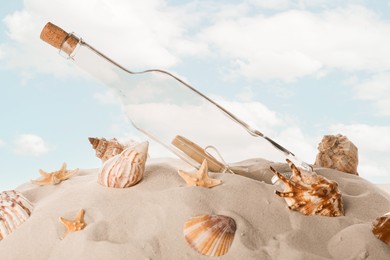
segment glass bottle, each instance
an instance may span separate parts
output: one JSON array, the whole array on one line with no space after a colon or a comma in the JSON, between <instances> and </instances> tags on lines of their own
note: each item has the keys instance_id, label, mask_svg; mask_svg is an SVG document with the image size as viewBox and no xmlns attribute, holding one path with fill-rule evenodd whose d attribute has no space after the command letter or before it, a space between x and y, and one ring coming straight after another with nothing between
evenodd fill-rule
<instances>
[{"instance_id":1,"label":"glass bottle","mask_svg":"<svg viewBox=\"0 0 390 260\"><path fill-rule=\"evenodd\" d=\"M236 172L243 171L244 168L230 167L225 161L230 163L237 162L252 158L261 158L282 160L288 158L298 165L310 171L312 170L311 166L295 157L295 155L253 127L246 123L217 103L171 73L162 70L154 69L137 72L131 71L120 65L91 46L81 38L72 33L68 33L51 23L47 23L41 34L41 39L55 47L64 55L112 89L120 98L124 112L135 128L163 146L194 167L198 168L204 159L208 159L210 171L222 172L227 170ZM210 146L215 147L222 158L216 159L205 148ZM264 149L271 144L275 149Z\"/></svg>"}]
</instances>

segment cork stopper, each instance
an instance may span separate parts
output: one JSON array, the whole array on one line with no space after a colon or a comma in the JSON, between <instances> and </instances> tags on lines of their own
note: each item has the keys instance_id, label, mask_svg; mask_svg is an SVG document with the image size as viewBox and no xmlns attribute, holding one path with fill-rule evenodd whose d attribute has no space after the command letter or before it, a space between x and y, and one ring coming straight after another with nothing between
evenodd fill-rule
<instances>
[{"instance_id":1,"label":"cork stopper","mask_svg":"<svg viewBox=\"0 0 390 260\"><path fill-rule=\"evenodd\" d=\"M42 30L40 36L41 39L56 48L62 51L63 51L69 55L74 51L79 41L79 39L73 35L68 33L59 27L49 22L48 22Z\"/></svg>"}]
</instances>

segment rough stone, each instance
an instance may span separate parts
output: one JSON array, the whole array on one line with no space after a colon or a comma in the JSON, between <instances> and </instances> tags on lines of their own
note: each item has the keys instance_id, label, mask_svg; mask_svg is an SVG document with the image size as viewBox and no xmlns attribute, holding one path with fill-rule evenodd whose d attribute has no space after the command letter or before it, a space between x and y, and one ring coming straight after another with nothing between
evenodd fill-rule
<instances>
[{"instance_id":1,"label":"rough stone","mask_svg":"<svg viewBox=\"0 0 390 260\"><path fill-rule=\"evenodd\" d=\"M352 174L358 175L357 171L358 161L358 149L347 137L340 134L335 135L325 135L322 140L318 147L319 151L316 158L315 165L323 167L335 169L344 172Z\"/></svg>"}]
</instances>

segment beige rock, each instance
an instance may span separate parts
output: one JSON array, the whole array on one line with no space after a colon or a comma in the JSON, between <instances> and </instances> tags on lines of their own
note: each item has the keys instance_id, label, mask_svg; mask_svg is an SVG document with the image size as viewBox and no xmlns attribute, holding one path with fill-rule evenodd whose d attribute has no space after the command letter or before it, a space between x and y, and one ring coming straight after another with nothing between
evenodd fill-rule
<instances>
[{"instance_id":1,"label":"beige rock","mask_svg":"<svg viewBox=\"0 0 390 260\"><path fill-rule=\"evenodd\" d=\"M315 165L334 169L348 173L358 175L357 171L358 161L358 149L347 137L340 134L335 135L325 135L322 140L318 147L319 152L316 158Z\"/></svg>"}]
</instances>

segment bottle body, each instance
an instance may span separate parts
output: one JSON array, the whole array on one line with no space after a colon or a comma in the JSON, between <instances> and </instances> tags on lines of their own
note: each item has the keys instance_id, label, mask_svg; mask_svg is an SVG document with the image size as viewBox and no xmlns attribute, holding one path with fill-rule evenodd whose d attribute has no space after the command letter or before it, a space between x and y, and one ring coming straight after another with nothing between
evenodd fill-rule
<instances>
[{"instance_id":1,"label":"bottle body","mask_svg":"<svg viewBox=\"0 0 390 260\"><path fill-rule=\"evenodd\" d=\"M69 34L49 22L42 31L41 39L56 47L67 57L71 59L86 71L112 89L119 98L124 112L135 128L163 146L187 162L198 168L202 162L201 158L216 162L216 171L226 170L227 166L226 162L238 162L248 159L260 157L282 162L287 157L298 165L308 170L312 170L310 166L297 158L292 153L237 117L218 103L203 94L179 78L164 70L149 70L138 72L130 71L109 58L73 34ZM207 152L207 147L212 147L219 157L220 162Z\"/></svg>"},{"instance_id":2,"label":"bottle body","mask_svg":"<svg viewBox=\"0 0 390 260\"><path fill-rule=\"evenodd\" d=\"M121 66L96 53L92 47L82 43L76 53L71 55L74 62L113 90L119 99L123 110L127 117L136 128L180 157L187 157L186 161L192 160L172 143L176 136L182 136L204 148L211 146L215 147L226 162L236 162L252 158L261 157L269 159L283 159L280 153L272 149L267 142L246 132L243 127L235 122L219 109L202 96L172 75L161 70L151 70L140 72L130 72ZM198 163L191 163L199 167ZM210 149L210 153L216 154Z\"/></svg>"}]
</instances>

